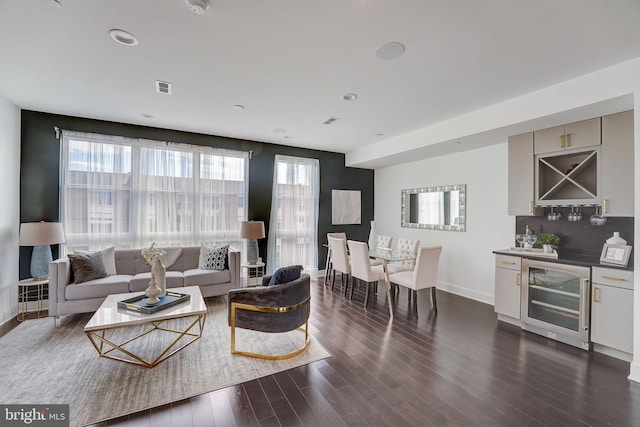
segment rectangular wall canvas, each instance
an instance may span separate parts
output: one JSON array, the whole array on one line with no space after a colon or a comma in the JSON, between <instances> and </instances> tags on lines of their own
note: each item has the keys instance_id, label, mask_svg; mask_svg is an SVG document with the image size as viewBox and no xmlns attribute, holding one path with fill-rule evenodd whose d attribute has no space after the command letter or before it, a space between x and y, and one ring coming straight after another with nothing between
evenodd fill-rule
<instances>
[{"instance_id":1,"label":"rectangular wall canvas","mask_svg":"<svg viewBox=\"0 0 640 427\"><path fill-rule=\"evenodd\" d=\"M332 190L332 225L357 224L361 224L361 191L343 190Z\"/></svg>"}]
</instances>

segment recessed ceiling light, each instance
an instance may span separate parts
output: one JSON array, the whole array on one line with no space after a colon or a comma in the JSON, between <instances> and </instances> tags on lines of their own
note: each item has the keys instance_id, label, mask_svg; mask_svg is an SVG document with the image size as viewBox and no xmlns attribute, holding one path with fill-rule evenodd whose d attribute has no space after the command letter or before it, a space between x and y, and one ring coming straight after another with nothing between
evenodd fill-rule
<instances>
[{"instance_id":1,"label":"recessed ceiling light","mask_svg":"<svg viewBox=\"0 0 640 427\"><path fill-rule=\"evenodd\" d=\"M402 43L396 42L388 42L379 46L375 51L375 56L380 59L386 61L395 59L401 56L405 53L405 47Z\"/></svg>"},{"instance_id":2,"label":"recessed ceiling light","mask_svg":"<svg viewBox=\"0 0 640 427\"><path fill-rule=\"evenodd\" d=\"M240 104L233 105L232 109L240 111L245 109L245 106Z\"/></svg>"},{"instance_id":3,"label":"recessed ceiling light","mask_svg":"<svg viewBox=\"0 0 640 427\"><path fill-rule=\"evenodd\" d=\"M139 114L141 115L141 116L148 119L151 119L155 117L154 115L150 113L143 112Z\"/></svg>"},{"instance_id":4,"label":"recessed ceiling light","mask_svg":"<svg viewBox=\"0 0 640 427\"><path fill-rule=\"evenodd\" d=\"M61 3L57 0L51 0L51 3L54 7L59 8L61 7Z\"/></svg>"},{"instance_id":5,"label":"recessed ceiling light","mask_svg":"<svg viewBox=\"0 0 640 427\"><path fill-rule=\"evenodd\" d=\"M385 135L382 133L378 133L375 135L380 137Z\"/></svg>"},{"instance_id":6,"label":"recessed ceiling light","mask_svg":"<svg viewBox=\"0 0 640 427\"><path fill-rule=\"evenodd\" d=\"M277 128L273 130L273 132L283 134L281 133L285 133L288 131L285 129L281 128Z\"/></svg>"},{"instance_id":7,"label":"recessed ceiling light","mask_svg":"<svg viewBox=\"0 0 640 427\"><path fill-rule=\"evenodd\" d=\"M117 29L113 29L109 31L110 37L117 42L124 45L130 46L134 46L139 44L139 40L135 36L128 32L123 30Z\"/></svg>"},{"instance_id":8,"label":"recessed ceiling light","mask_svg":"<svg viewBox=\"0 0 640 427\"><path fill-rule=\"evenodd\" d=\"M206 0L186 0L186 2L194 13L201 15L205 13L209 6L208 1Z\"/></svg>"},{"instance_id":9,"label":"recessed ceiling light","mask_svg":"<svg viewBox=\"0 0 640 427\"><path fill-rule=\"evenodd\" d=\"M358 97L358 95L354 93L348 93L342 96L342 98L343 100L350 101L356 100Z\"/></svg>"}]
</instances>

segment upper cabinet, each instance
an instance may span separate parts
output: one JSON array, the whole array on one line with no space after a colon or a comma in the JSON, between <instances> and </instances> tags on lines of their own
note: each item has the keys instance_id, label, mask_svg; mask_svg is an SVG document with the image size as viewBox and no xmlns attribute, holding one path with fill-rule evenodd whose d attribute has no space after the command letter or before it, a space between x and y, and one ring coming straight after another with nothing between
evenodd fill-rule
<instances>
[{"instance_id":1,"label":"upper cabinet","mask_svg":"<svg viewBox=\"0 0 640 427\"><path fill-rule=\"evenodd\" d=\"M595 205L602 206L603 215L616 216L634 216L634 111L630 111L591 119L511 137L508 144L509 172L509 215L539 215L543 206L572 206Z\"/></svg>"},{"instance_id":2,"label":"upper cabinet","mask_svg":"<svg viewBox=\"0 0 640 427\"><path fill-rule=\"evenodd\" d=\"M603 215L634 217L634 111L627 111L602 118L602 202L601 200Z\"/></svg>"},{"instance_id":3,"label":"upper cabinet","mask_svg":"<svg viewBox=\"0 0 640 427\"><path fill-rule=\"evenodd\" d=\"M534 154L542 154L593 146L601 144L601 122L600 118L596 118L559 126L534 132Z\"/></svg>"},{"instance_id":4,"label":"upper cabinet","mask_svg":"<svg viewBox=\"0 0 640 427\"><path fill-rule=\"evenodd\" d=\"M523 134L509 137L508 142L508 215L530 216L542 213L540 208L535 208L534 187L534 166L533 155L534 145L533 132Z\"/></svg>"}]
</instances>

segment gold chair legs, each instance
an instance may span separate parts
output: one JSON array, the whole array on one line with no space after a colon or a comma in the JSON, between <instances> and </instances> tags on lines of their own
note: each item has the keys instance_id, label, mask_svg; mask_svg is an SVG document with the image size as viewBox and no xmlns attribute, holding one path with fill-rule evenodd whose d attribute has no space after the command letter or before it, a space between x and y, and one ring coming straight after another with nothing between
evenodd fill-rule
<instances>
[{"instance_id":1,"label":"gold chair legs","mask_svg":"<svg viewBox=\"0 0 640 427\"><path fill-rule=\"evenodd\" d=\"M299 327L296 330L304 333L304 344L296 350L290 353L281 355L269 355L239 350L236 349L235 328L236 330L236 309L270 313L280 313L297 310L305 306L308 311L309 303L309 299L293 306L272 308L232 302L231 307L231 353L251 357L267 360L286 360L297 356L305 351L310 343L310 337L308 331L308 312L304 327Z\"/></svg>"}]
</instances>

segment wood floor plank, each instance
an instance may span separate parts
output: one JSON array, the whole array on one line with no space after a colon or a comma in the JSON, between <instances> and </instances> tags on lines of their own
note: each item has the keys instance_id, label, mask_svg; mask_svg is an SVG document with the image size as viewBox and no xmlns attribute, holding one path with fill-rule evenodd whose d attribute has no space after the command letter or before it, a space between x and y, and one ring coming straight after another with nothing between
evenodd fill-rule
<instances>
[{"instance_id":1,"label":"wood floor plank","mask_svg":"<svg viewBox=\"0 0 640 427\"><path fill-rule=\"evenodd\" d=\"M385 290L381 285L367 307L363 308L364 286L356 287L353 299L342 295L338 277L334 290L312 280L310 331L313 339L327 348L333 357L205 395L209 399L212 414L208 412L201 398L193 398L179 410L166 406L110 421L104 425L129 426L134 420L156 427L175 425L175 417L196 425L280 426L410 426L577 426L640 426L640 385L627 379L629 364L604 355L585 351L497 322L492 306L438 290L438 314L432 311L427 292L420 292L414 307L404 289L394 302L396 317L390 322Z\"/></svg>"}]
</instances>

